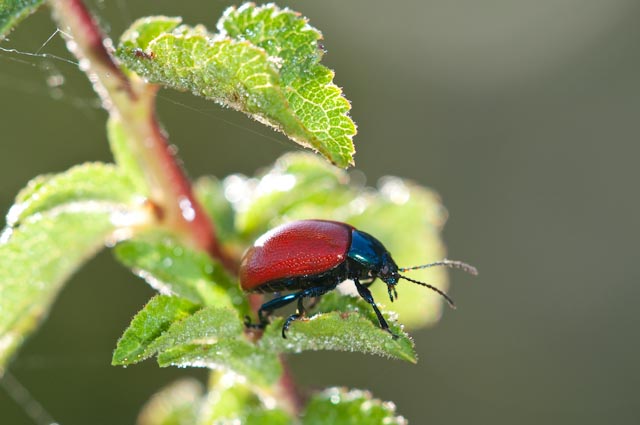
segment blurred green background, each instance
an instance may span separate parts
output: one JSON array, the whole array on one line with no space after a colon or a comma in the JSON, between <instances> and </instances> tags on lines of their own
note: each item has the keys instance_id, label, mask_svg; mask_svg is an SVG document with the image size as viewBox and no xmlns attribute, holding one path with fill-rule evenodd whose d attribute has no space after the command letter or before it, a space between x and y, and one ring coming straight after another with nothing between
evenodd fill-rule
<instances>
[{"instance_id":1,"label":"blurred green background","mask_svg":"<svg viewBox=\"0 0 640 425\"><path fill-rule=\"evenodd\" d=\"M394 402L411 423L484 424L640 424L640 377L637 302L640 298L638 258L638 182L640 87L640 3L632 0L456 1L314 1L282 2L306 15L325 34L326 64L336 70L336 80L353 104L352 116L358 124L356 164L372 185L387 173L410 178L439 191L451 215L444 234L450 257L468 260L482 271L477 280L452 272L452 294L460 308L446 312L438 326L413 333L421 361L414 365L351 353L308 353L290 358L294 373L307 389L335 385L371 389L376 396ZM29 340L10 370L60 424L132 424L140 406L160 386L186 374L205 378L203 370L158 369L153 361L125 369L108 365L117 337L153 292L104 253L89 263L62 292L46 324ZM0 208L6 212L19 189L34 175L60 171L87 160L111 160L104 132L105 117L85 77L72 65L56 60L1 51L0 56ZM296 146L283 137L237 113L184 94L162 91L159 100L159 113L191 176L240 172L250 174ZM190 2L113 0L89 2L114 40L135 17L151 14L182 15L187 23L214 24L229 1ZM58 36L42 46L55 29L45 9L24 22L0 47L70 57ZM0 389L0 423L18 425L35 423Z\"/></svg>"}]
</instances>

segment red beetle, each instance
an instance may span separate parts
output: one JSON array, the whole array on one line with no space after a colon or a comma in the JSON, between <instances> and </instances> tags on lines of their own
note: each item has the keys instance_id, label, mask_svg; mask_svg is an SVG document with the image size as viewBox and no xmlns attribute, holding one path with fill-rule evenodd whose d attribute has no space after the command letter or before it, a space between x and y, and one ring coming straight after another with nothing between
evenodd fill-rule
<instances>
[{"instance_id":1,"label":"red beetle","mask_svg":"<svg viewBox=\"0 0 640 425\"><path fill-rule=\"evenodd\" d=\"M478 273L474 267L459 261L444 260L414 267L399 268L385 247L376 238L345 223L322 220L303 220L285 224L271 230L259 237L243 256L240 268L240 280L243 290L250 292L275 293L282 291L298 291L287 295L277 297L263 304L258 311L260 323L252 326L263 327L267 324L267 316L273 311L297 300L297 312L289 316L284 323L281 334L284 338L291 322L305 315L303 298L318 297L336 288L338 284L348 279L353 281L360 296L372 306L382 328L394 336L376 304L368 287L378 278L386 283L391 301L397 298L396 285L401 278L429 288L440 294L453 306L453 302L449 296L434 286L405 277L399 272L436 266L458 267L474 275Z\"/></svg>"}]
</instances>

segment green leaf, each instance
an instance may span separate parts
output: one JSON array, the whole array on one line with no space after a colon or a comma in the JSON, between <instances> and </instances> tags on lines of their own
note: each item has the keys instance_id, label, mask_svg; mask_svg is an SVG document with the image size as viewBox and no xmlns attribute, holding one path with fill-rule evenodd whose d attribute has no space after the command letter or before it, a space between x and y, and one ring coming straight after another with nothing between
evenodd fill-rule
<instances>
[{"instance_id":1,"label":"green leaf","mask_svg":"<svg viewBox=\"0 0 640 425\"><path fill-rule=\"evenodd\" d=\"M287 338L282 338L281 332L283 319L275 319L267 328L260 342L261 346L270 351L289 352L297 353L308 350L331 350L360 352L405 360L413 363L417 361L413 342L396 322L394 316L383 310L382 311L392 331L399 338L394 338L387 332L381 329L371 306L363 300L358 298L343 295L333 292L323 296L316 312L312 313L309 318L292 322L287 333Z\"/></svg>"},{"instance_id":2,"label":"green leaf","mask_svg":"<svg viewBox=\"0 0 640 425\"><path fill-rule=\"evenodd\" d=\"M194 193L197 199L204 209L208 217L213 223L216 230L216 234L227 250L235 248L235 251L243 248L237 247L238 242L237 233L235 229L235 213L230 203L225 196L223 184L216 177L210 176L198 178L193 185ZM236 257L240 257L243 252L236 252Z\"/></svg>"},{"instance_id":3,"label":"green leaf","mask_svg":"<svg viewBox=\"0 0 640 425\"><path fill-rule=\"evenodd\" d=\"M14 204L21 204L31 198L51 179L58 175L51 173L53 174L45 174L39 175L33 178L28 182L26 186L19 191L14 201ZM10 219L11 223L12 222L18 221L14 219Z\"/></svg>"},{"instance_id":4,"label":"green leaf","mask_svg":"<svg viewBox=\"0 0 640 425\"><path fill-rule=\"evenodd\" d=\"M27 185L18 195L14 204L7 215L7 225L15 226L28 217L54 208L63 204L67 209L74 203L84 204L77 207L82 208L90 208L90 204L103 201L108 202L127 204L131 203L134 197L133 185L113 164L95 163L87 163L73 167L66 172L55 175L39 176L30 181Z\"/></svg>"},{"instance_id":5,"label":"green leaf","mask_svg":"<svg viewBox=\"0 0 640 425\"><path fill-rule=\"evenodd\" d=\"M0 0L0 41L21 21L28 16L36 11L43 2L43 0Z\"/></svg>"},{"instance_id":6,"label":"green leaf","mask_svg":"<svg viewBox=\"0 0 640 425\"><path fill-rule=\"evenodd\" d=\"M113 217L119 210L118 205L102 203L88 205L83 211L79 204L68 210L58 207L54 211L44 214L38 214L22 222L18 228L6 228L0 239L0 319L0 374L8 359L23 341L46 315L57 294L64 283L76 269L99 250L115 229Z\"/></svg>"},{"instance_id":7,"label":"green leaf","mask_svg":"<svg viewBox=\"0 0 640 425\"><path fill-rule=\"evenodd\" d=\"M125 236L116 231L129 232L131 227L144 224L148 218L144 212L130 205L133 195L128 179L119 174L116 168L110 165L94 163L74 167L63 173L38 177L32 180L19 194L7 217L8 225L0 237L0 330L0 369L25 338L46 315L62 285L79 266L96 252L107 242L112 243L115 238Z\"/></svg>"},{"instance_id":8,"label":"green leaf","mask_svg":"<svg viewBox=\"0 0 640 425\"><path fill-rule=\"evenodd\" d=\"M131 323L118 342L112 360L112 365L127 365L139 362L153 355L155 350L149 350L149 345L162 335L172 324L185 318L196 311L200 306L182 298L163 295L158 295L151 299L145 306L133 319Z\"/></svg>"},{"instance_id":9,"label":"green leaf","mask_svg":"<svg viewBox=\"0 0 640 425\"><path fill-rule=\"evenodd\" d=\"M198 311L182 320L174 322L168 330L168 331L154 341L148 348L148 352L162 352L179 345L193 344L212 345L222 340L239 337L244 330L244 326L234 311L228 309L211 307L207 307Z\"/></svg>"},{"instance_id":10,"label":"green leaf","mask_svg":"<svg viewBox=\"0 0 640 425\"><path fill-rule=\"evenodd\" d=\"M256 179L249 179L234 175L225 180L225 184L231 193L245 194L234 198L239 200L233 205L237 208L236 224L238 231L246 237L255 238L274 226L291 220L291 215L302 209L312 211L315 218L333 217L352 200L354 195L347 184L349 180L348 174L319 160L314 155L304 154L289 154L280 158L273 167Z\"/></svg>"},{"instance_id":11,"label":"green leaf","mask_svg":"<svg viewBox=\"0 0 640 425\"><path fill-rule=\"evenodd\" d=\"M226 339L213 344L199 344L181 345L158 354L158 364L163 367L171 366L186 367L205 367L211 369L229 370L246 377L246 379L258 386L269 386L274 384L282 373L281 366L275 353L261 350L251 343L240 339Z\"/></svg>"},{"instance_id":12,"label":"green leaf","mask_svg":"<svg viewBox=\"0 0 640 425\"><path fill-rule=\"evenodd\" d=\"M296 142L319 152L336 165L343 167L353 164L354 151L352 138L356 133L355 125L348 115L350 104L342 95L341 89L332 82L335 73L319 63L324 51L318 42L322 37L319 31L309 25L306 19L288 9L280 9L273 5L257 6L248 3L237 9L229 8L218 24L219 34L211 34L202 26L191 27L180 24L180 18L150 17L136 21L123 35L116 55L131 69L151 82L187 91L241 111L259 121L280 130Z\"/></svg>"},{"instance_id":13,"label":"green leaf","mask_svg":"<svg viewBox=\"0 0 640 425\"><path fill-rule=\"evenodd\" d=\"M225 191L231 194L232 204L237 213L235 222L239 232L250 243L261 234L273 227L287 221L313 218L328 219L346 222L378 238L390 252L397 264L404 267L428 263L446 258L446 251L440 235L448 214L436 193L413 182L395 177L386 177L381 179L377 189L363 187L360 183L351 183L349 174L328 165L312 155L298 153L286 155L279 159L273 167L252 179L235 175L224 180ZM438 321L442 313L442 298L431 290L402 280L398 285L399 299L387 308L399 313L399 322L411 328L432 324ZM448 270L441 267L406 272L410 277L429 283L443 290L448 289ZM388 297L385 285L378 281L372 285L371 289L376 300L383 303Z\"/></svg>"},{"instance_id":14,"label":"green leaf","mask_svg":"<svg viewBox=\"0 0 640 425\"><path fill-rule=\"evenodd\" d=\"M406 419L401 416L397 416L395 412L395 405L391 402L383 402L372 397L369 392L360 390L349 390L334 387L325 390L313 396L309 403L303 416L302 425L327 425L352 423L362 425L396 424L401 425L407 424Z\"/></svg>"},{"instance_id":15,"label":"green leaf","mask_svg":"<svg viewBox=\"0 0 640 425\"><path fill-rule=\"evenodd\" d=\"M292 423L291 417L285 412L271 403L268 407L263 399L272 398L272 394L265 398L263 393L256 392L256 387L245 379L233 373L214 372L212 376L208 397L203 405L199 419L197 423L201 425L217 424L238 423L249 425L259 425L263 424L276 425L288 425Z\"/></svg>"},{"instance_id":16,"label":"green leaf","mask_svg":"<svg viewBox=\"0 0 640 425\"><path fill-rule=\"evenodd\" d=\"M137 421L137 425L194 425L196 422L203 398L203 386L196 380L192 378L186 378L175 382L167 386L152 396L150 400L146 403L139 415Z\"/></svg>"},{"instance_id":17,"label":"green leaf","mask_svg":"<svg viewBox=\"0 0 640 425\"><path fill-rule=\"evenodd\" d=\"M265 351L243 338L244 325L238 317L236 312L225 308L206 307L196 311L197 306L184 299L176 297L157 296L136 316L119 342L113 357L113 364L131 364L136 363L158 353L158 363L164 367L172 365L181 366L204 367L226 371L230 370L247 378L258 385L269 385L276 381L281 373L281 368L276 353Z\"/></svg>"},{"instance_id":18,"label":"green leaf","mask_svg":"<svg viewBox=\"0 0 640 425\"><path fill-rule=\"evenodd\" d=\"M234 311L222 308L207 307L179 322L174 323L169 329L148 348L149 352L158 351L158 363L164 367L172 365L177 366L206 367L212 369L230 370L259 385L268 385L274 383L282 372L276 353L263 350L246 340L243 333L244 325Z\"/></svg>"},{"instance_id":19,"label":"green leaf","mask_svg":"<svg viewBox=\"0 0 640 425\"><path fill-rule=\"evenodd\" d=\"M136 192L141 195L148 196L150 192L143 170L140 166L142 154L135 151L137 144L129 141L127 130L118 117L111 115L108 120L107 125L107 134L112 152L114 156L115 161L118 165L119 171L129 179Z\"/></svg>"},{"instance_id":20,"label":"green leaf","mask_svg":"<svg viewBox=\"0 0 640 425\"><path fill-rule=\"evenodd\" d=\"M227 274L222 266L205 253L191 249L186 246L170 235L163 233L153 233L149 232L130 240L125 241L117 245L114 251L117 259L147 281L154 288L165 294L175 294L201 304L220 307L230 307L238 310L238 315L244 317L249 311L246 297L235 280Z\"/></svg>"}]
</instances>

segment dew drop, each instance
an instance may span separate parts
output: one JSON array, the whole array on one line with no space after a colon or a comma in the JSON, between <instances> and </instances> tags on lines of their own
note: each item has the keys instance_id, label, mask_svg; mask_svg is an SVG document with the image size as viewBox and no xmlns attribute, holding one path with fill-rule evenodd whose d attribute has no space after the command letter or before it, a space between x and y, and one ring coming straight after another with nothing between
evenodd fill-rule
<instances>
[{"instance_id":1,"label":"dew drop","mask_svg":"<svg viewBox=\"0 0 640 425\"><path fill-rule=\"evenodd\" d=\"M388 176L380 179L379 184L380 192L385 196L392 202L396 204L403 204L407 202L410 198L410 191L403 180L397 177L392 177Z\"/></svg>"},{"instance_id":2,"label":"dew drop","mask_svg":"<svg viewBox=\"0 0 640 425\"><path fill-rule=\"evenodd\" d=\"M172 144L167 147L170 154L175 156L176 155L178 154L179 150L178 146L174 144Z\"/></svg>"},{"instance_id":3,"label":"dew drop","mask_svg":"<svg viewBox=\"0 0 640 425\"><path fill-rule=\"evenodd\" d=\"M84 58L79 61L79 69L84 72L88 71L90 67L90 62L88 59ZM70 49L68 50L72 51L74 50Z\"/></svg>"},{"instance_id":4,"label":"dew drop","mask_svg":"<svg viewBox=\"0 0 640 425\"><path fill-rule=\"evenodd\" d=\"M67 49L72 52L75 52L78 46L76 42L70 39L67 39L66 44Z\"/></svg>"},{"instance_id":5,"label":"dew drop","mask_svg":"<svg viewBox=\"0 0 640 425\"><path fill-rule=\"evenodd\" d=\"M179 201L179 206L183 217L186 221L190 222L194 220L196 214L192 204L190 200L189 199L185 197L181 197Z\"/></svg>"},{"instance_id":6,"label":"dew drop","mask_svg":"<svg viewBox=\"0 0 640 425\"><path fill-rule=\"evenodd\" d=\"M113 41L109 38L105 38L103 41L103 46L108 50L112 50L114 49L114 45Z\"/></svg>"},{"instance_id":7,"label":"dew drop","mask_svg":"<svg viewBox=\"0 0 640 425\"><path fill-rule=\"evenodd\" d=\"M8 242L11 237L11 236L13 233L13 229L9 227L6 227L0 234L0 244L4 244Z\"/></svg>"},{"instance_id":8,"label":"dew drop","mask_svg":"<svg viewBox=\"0 0 640 425\"><path fill-rule=\"evenodd\" d=\"M46 80L47 85L52 88L60 87L64 84L65 80L64 76L60 74L53 74L49 76L48 76Z\"/></svg>"},{"instance_id":9,"label":"dew drop","mask_svg":"<svg viewBox=\"0 0 640 425\"><path fill-rule=\"evenodd\" d=\"M387 350L391 350L395 348L395 343L390 338L390 340L385 342L384 345L385 349Z\"/></svg>"},{"instance_id":10,"label":"dew drop","mask_svg":"<svg viewBox=\"0 0 640 425\"><path fill-rule=\"evenodd\" d=\"M6 216L6 221L8 226L13 226L17 224L22 214L28 206L28 203L25 202L23 203L14 204L9 210Z\"/></svg>"}]
</instances>

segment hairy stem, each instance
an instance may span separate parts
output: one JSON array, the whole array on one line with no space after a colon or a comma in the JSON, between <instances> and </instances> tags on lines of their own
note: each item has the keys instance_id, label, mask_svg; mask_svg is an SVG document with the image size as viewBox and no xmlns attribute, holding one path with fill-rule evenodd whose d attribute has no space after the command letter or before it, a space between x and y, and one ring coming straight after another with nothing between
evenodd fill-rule
<instances>
[{"instance_id":1,"label":"hairy stem","mask_svg":"<svg viewBox=\"0 0 640 425\"><path fill-rule=\"evenodd\" d=\"M78 58L81 69L85 72L102 101L103 106L113 118L118 119L126 130L132 149L143 171L149 188L151 199L160 209L162 224L180 233L196 247L205 251L223 263L230 271L235 272L235 262L225 254L217 240L214 228L194 196L191 185L180 165L155 115L155 95L158 88L142 81L134 75L129 76L122 72L112 54L112 41L106 38L81 0L49 0L54 18L65 34L68 49Z\"/></svg>"},{"instance_id":2,"label":"hairy stem","mask_svg":"<svg viewBox=\"0 0 640 425\"><path fill-rule=\"evenodd\" d=\"M81 0L47 0L53 11L54 18L63 31L68 48L79 60L81 69L85 72L102 101L102 105L112 117L120 121L127 132L132 149L144 173L153 202L160 208L162 223L182 233L197 247L207 252L220 261L234 274L237 269L237 263L223 251L217 240L214 227L206 216L203 209L194 196L191 185L180 165L155 115L155 98L158 87L144 82L134 75L127 75L121 70L112 54L112 42L104 35L84 4ZM300 398L287 366L282 358L285 373L279 384L280 392L292 411L300 411Z\"/></svg>"}]
</instances>

